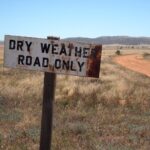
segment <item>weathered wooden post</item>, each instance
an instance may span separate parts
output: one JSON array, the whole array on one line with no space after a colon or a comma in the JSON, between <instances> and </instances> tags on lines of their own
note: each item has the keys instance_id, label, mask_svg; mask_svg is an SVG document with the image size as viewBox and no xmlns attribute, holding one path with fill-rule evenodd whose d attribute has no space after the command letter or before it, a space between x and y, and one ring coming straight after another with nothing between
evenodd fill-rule
<instances>
[{"instance_id":1,"label":"weathered wooden post","mask_svg":"<svg viewBox=\"0 0 150 150\"><path fill-rule=\"evenodd\" d=\"M52 129L53 113L53 105L55 94L56 75L57 74L53 73L45 72L44 75L44 79L43 96L43 102L42 113L41 128L40 145L40 150L50 150L51 148L52 133ZM49 37L46 39L53 40L59 40L59 38L57 37Z\"/></svg>"}]
</instances>

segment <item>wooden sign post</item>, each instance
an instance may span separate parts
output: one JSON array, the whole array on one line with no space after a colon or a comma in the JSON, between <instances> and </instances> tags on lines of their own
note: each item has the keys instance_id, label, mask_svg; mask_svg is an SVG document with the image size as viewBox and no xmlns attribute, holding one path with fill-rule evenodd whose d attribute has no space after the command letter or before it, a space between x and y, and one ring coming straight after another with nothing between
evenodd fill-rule
<instances>
[{"instance_id":1,"label":"wooden sign post","mask_svg":"<svg viewBox=\"0 0 150 150\"><path fill-rule=\"evenodd\" d=\"M62 40L56 37L48 37L47 39L43 39L27 37L16 36L6 35L4 45L4 67L17 68L31 70L36 70L44 72L44 78L43 99L42 116L41 125L40 148L40 150L50 150L51 148L52 131L53 111L53 105L55 93L56 73L59 74L72 75L86 77L90 77L99 78L101 59L102 45L97 45L77 42L73 42Z\"/></svg>"},{"instance_id":2,"label":"wooden sign post","mask_svg":"<svg viewBox=\"0 0 150 150\"><path fill-rule=\"evenodd\" d=\"M43 96L42 117L41 124L41 128L40 145L40 150L49 150L51 149L51 145L52 129L53 112L53 104L55 93L56 74L54 73L49 73L45 72L44 75L44 81Z\"/></svg>"},{"instance_id":3,"label":"wooden sign post","mask_svg":"<svg viewBox=\"0 0 150 150\"><path fill-rule=\"evenodd\" d=\"M44 80L43 97L43 104L42 113L41 128L40 145L40 150L51 150L52 131L53 113L53 104L55 96L55 92L56 78L56 74L54 73L45 72L44 75ZM59 40L59 38L55 37L48 37L49 40Z\"/></svg>"}]
</instances>

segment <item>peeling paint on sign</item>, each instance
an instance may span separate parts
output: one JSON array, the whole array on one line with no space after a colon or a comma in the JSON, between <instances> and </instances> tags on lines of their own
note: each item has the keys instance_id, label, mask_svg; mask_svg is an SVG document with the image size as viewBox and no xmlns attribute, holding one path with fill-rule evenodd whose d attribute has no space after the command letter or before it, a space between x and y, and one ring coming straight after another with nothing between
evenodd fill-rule
<instances>
[{"instance_id":1,"label":"peeling paint on sign","mask_svg":"<svg viewBox=\"0 0 150 150\"><path fill-rule=\"evenodd\" d=\"M47 72L51 72L61 74L72 75L98 78L99 77L101 58L102 45L96 45L88 44L77 42L72 42L61 40L53 40L34 38L28 37L12 36L7 35L5 36L4 51L4 66L14 68L21 68L31 70L37 70Z\"/></svg>"}]
</instances>

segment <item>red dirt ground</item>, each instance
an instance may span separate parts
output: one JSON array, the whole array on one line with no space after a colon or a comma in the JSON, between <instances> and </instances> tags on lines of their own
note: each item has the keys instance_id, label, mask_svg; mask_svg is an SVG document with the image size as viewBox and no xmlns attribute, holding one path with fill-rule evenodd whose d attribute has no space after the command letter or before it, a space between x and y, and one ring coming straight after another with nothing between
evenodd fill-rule
<instances>
[{"instance_id":1,"label":"red dirt ground","mask_svg":"<svg viewBox=\"0 0 150 150\"><path fill-rule=\"evenodd\" d=\"M133 55L129 55L119 56L114 58L114 61L123 66L134 71L144 74L150 77L150 61L146 60L143 59L142 56L135 54L131 54Z\"/></svg>"}]
</instances>

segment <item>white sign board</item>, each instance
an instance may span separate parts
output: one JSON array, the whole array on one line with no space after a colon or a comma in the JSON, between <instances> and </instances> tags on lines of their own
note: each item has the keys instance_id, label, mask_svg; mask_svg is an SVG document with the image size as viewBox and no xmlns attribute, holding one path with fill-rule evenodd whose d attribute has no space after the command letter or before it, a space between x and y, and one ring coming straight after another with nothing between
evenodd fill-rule
<instances>
[{"instance_id":1,"label":"white sign board","mask_svg":"<svg viewBox=\"0 0 150 150\"><path fill-rule=\"evenodd\" d=\"M85 76L90 77L94 77L98 78L99 77L100 67L101 55L102 45L94 45L76 42L72 42L61 40L52 40L36 38L26 37L14 36L7 35L5 36L4 49L4 66L14 68L21 68L31 70L37 70L45 72L50 72L69 75Z\"/></svg>"}]
</instances>

